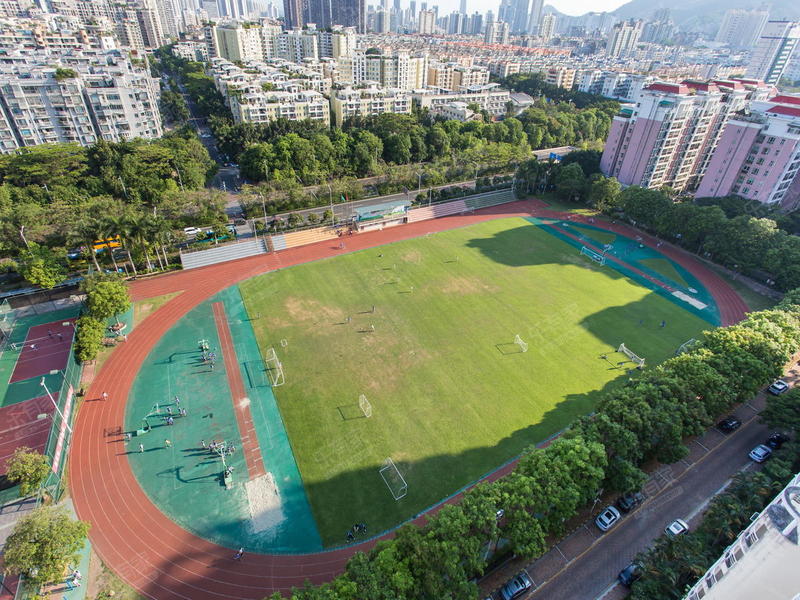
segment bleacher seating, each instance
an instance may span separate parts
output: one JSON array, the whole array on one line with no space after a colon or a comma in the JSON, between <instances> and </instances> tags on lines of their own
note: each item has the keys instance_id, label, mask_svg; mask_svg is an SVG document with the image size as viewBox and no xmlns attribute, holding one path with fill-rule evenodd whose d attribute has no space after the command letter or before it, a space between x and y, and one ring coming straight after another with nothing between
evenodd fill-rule
<instances>
[{"instance_id":1,"label":"bleacher seating","mask_svg":"<svg viewBox=\"0 0 800 600\"><path fill-rule=\"evenodd\" d=\"M506 189L492 191L465 197L464 200L468 210L476 210L501 204L515 201L516 197L510 188Z\"/></svg>"},{"instance_id":2,"label":"bleacher seating","mask_svg":"<svg viewBox=\"0 0 800 600\"><path fill-rule=\"evenodd\" d=\"M336 231L329 227L316 228L287 233L283 235L285 242L285 247L290 248L320 242L330 240L338 237Z\"/></svg>"},{"instance_id":3,"label":"bleacher seating","mask_svg":"<svg viewBox=\"0 0 800 600\"><path fill-rule=\"evenodd\" d=\"M236 243L221 245L198 251L187 253L181 253L181 261L184 269L190 269L238 259L260 254L267 253L267 249L263 239L259 239L241 241Z\"/></svg>"}]
</instances>

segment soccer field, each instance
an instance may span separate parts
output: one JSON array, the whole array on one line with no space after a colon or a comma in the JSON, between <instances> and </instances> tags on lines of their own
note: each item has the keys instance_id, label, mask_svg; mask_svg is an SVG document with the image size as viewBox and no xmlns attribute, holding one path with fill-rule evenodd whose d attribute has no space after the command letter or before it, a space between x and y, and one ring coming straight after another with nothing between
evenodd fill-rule
<instances>
[{"instance_id":1,"label":"soccer field","mask_svg":"<svg viewBox=\"0 0 800 600\"><path fill-rule=\"evenodd\" d=\"M324 544L342 544L352 523L367 523L371 535L405 520L563 428L580 415L591 411L601 390L625 376L631 365L619 366L615 349L623 342L652 366L673 355L678 346L710 326L705 321L609 268L597 266L572 247L521 218L497 220L273 272L243 282L240 286L262 353L274 346L282 360L287 382L274 390ZM396 502L378 471L386 458L391 456L408 484L408 495ZM363 393L372 405L372 417L365 418L358 404ZM529 346L524 354L514 342L517 333Z\"/></svg>"}]
</instances>

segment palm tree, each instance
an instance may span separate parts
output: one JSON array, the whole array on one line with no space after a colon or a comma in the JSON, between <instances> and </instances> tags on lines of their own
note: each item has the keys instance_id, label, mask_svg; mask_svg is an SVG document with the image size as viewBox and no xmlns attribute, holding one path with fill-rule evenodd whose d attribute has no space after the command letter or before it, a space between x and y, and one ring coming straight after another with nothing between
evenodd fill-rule
<instances>
[{"instance_id":1,"label":"palm tree","mask_svg":"<svg viewBox=\"0 0 800 600\"><path fill-rule=\"evenodd\" d=\"M132 242L132 228L131 221L128 213L124 214L111 216L107 217L107 228L116 232L115 234L120 236L120 240L122 245L125 250L135 276L139 274L138 273L130 251Z\"/></svg>"},{"instance_id":2,"label":"palm tree","mask_svg":"<svg viewBox=\"0 0 800 600\"><path fill-rule=\"evenodd\" d=\"M129 229L128 230L130 238L135 244L141 248L144 253L148 270L152 270L153 267L148 250L150 231L148 220L149 216L140 212L133 212L128 215L127 221Z\"/></svg>"},{"instance_id":3,"label":"palm tree","mask_svg":"<svg viewBox=\"0 0 800 600\"><path fill-rule=\"evenodd\" d=\"M99 229L99 234L102 239L113 239L119 234L116 230L116 224L110 219L98 219L97 221ZM115 249L112 247L108 247L109 254L116 273L118 273L119 269L115 255Z\"/></svg>"},{"instance_id":4,"label":"palm tree","mask_svg":"<svg viewBox=\"0 0 800 600\"><path fill-rule=\"evenodd\" d=\"M98 237L99 224L96 219L89 217L76 222L67 237L70 245L83 246L90 255L98 273L102 272L94 248L94 240Z\"/></svg>"}]
</instances>

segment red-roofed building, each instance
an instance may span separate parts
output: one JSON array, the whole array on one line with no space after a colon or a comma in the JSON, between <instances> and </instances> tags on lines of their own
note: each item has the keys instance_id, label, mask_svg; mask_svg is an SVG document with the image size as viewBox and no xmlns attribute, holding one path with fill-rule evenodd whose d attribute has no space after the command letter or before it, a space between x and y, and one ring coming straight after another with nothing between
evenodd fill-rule
<instances>
[{"instance_id":1,"label":"red-roofed building","mask_svg":"<svg viewBox=\"0 0 800 600\"><path fill-rule=\"evenodd\" d=\"M696 193L697 197L719 197L733 194L768 204L779 204L786 209L796 208L800 203L800 98L792 96L776 96L770 100L750 102L750 113L737 115L729 120Z\"/></svg>"},{"instance_id":2,"label":"red-roofed building","mask_svg":"<svg viewBox=\"0 0 800 600\"><path fill-rule=\"evenodd\" d=\"M668 185L679 191L692 190L702 177L710 155L717 144L727 118L745 107L750 92L742 84L731 83L723 92L716 83L688 80L681 83L656 82L641 90L631 105L624 105L621 114L614 118L601 160L601 169L605 175L615 177L624 185L637 185L652 188Z\"/></svg>"},{"instance_id":3,"label":"red-roofed building","mask_svg":"<svg viewBox=\"0 0 800 600\"><path fill-rule=\"evenodd\" d=\"M771 98L771 102L779 103L784 104L800 105L800 96L788 95L779 95Z\"/></svg>"}]
</instances>

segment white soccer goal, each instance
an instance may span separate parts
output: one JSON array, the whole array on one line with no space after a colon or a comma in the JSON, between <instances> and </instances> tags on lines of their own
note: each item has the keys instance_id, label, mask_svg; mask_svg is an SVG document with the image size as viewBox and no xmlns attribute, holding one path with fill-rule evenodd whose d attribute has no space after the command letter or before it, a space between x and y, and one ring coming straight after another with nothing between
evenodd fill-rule
<instances>
[{"instance_id":1,"label":"white soccer goal","mask_svg":"<svg viewBox=\"0 0 800 600\"><path fill-rule=\"evenodd\" d=\"M521 352L527 352L528 348L528 344L522 340L522 339L518 333L515 337L514 343L517 344L520 348Z\"/></svg>"},{"instance_id":2,"label":"white soccer goal","mask_svg":"<svg viewBox=\"0 0 800 600\"><path fill-rule=\"evenodd\" d=\"M645 363L645 359L637 355L627 348L623 342L618 348L618 352L626 355L632 362L636 363L639 368L644 367Z\"/></svg>"},{"instance_id":3,"label":"white soccer goal","mask_svg":"<svg viewBox=\"0 0 800 600\"><path fill-rule=\"evenodd\" d=\"M387 458L379 471L380 474L395 500L399 500L406 496L408 487L406 482L395 465L391 458Z\"/></svg>"},{"instance_id":4,"label":"white soccer goal","mask_svg":"<svg viewBox=\"0 0 800 600\"><path fill-rule=\"evenodd\" d=\"M679 346L675 353L677 355L681 354L688 351L692 349L693 345L698 341L694 338L691 338Z\"/></svg>"},{"instance_id":5,"label":"white soccer goal","mask_svg":"<svg viewBox=\"0 0 800 600\"><path fill-rule=\"evenodd\" d=\"M601 254L583 245L580 252L583 256L584 255L601 265L605 265L606 259L604 254Z\"/></svg>"},{"instance_id":6,"label":"white soccer goal","mask_svg":"<svg viewBox=\"0 0 800 600\"><path fill-rule=\"evenodd\" d=\"M359 397L359 406L364 416L368 418L372 416L372 407L366 396L362 393Z\"/></svg>"},{"instance_id":7,"label":"white soccer goal","mask_svg":"<svg viewBox=\"0 0 800 600\"><path fill-rule=\"evenodd\" d=\"M277 387L283 385L285 382L284 372L282 364L275 351L274 348L270 348L266 353L265 362L266 369L269 374L272 386L273 387Z\"/></svg>"}]
</instances>

